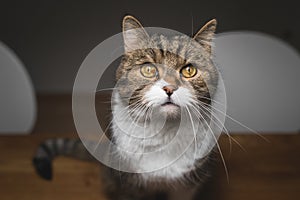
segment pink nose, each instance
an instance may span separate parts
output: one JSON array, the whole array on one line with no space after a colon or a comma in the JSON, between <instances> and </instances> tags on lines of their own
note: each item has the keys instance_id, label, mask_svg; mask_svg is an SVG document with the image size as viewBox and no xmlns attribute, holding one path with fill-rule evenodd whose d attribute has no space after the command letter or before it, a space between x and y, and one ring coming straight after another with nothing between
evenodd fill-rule
<instances>
[{"instance_id":1,"label":"pink nose","mask_svg":"<svg viewBox=\"0 0 300 200\"><path fill-rule=\"evenodd\" d=\"M174 91L178 89L178 87L174 85L168 85L166 86L165 86L161 89L165 90L166 94L170 97L173 93Z\"/></svg>"}]
</instances>

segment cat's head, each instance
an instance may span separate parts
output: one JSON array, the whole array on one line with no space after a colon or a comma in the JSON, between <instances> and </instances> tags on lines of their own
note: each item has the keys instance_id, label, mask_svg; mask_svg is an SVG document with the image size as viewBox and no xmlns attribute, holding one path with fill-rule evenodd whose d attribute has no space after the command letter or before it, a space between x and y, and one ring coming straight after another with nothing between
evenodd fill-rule
<instances>
[{"instance_id":1,"label":"cat's head","mask_svg":"<svg viewBox=\"0 0 300 200\"><path fill-rule=\"evenodd\" d=\"M117 90L122 101L127 102L128 108L134 111L138 110L142 113L154 107L159 114L173 118L178 117L182 108L191 107L191 108L201 101L205 104L211 104L210 99L214 94L218 81L218 73L212 61L212 41L216 27L216 20L211 20L198 31L193 38L184 35L172 36L161 35L155 34L150 36L137 19L131 16L126 16L123 20L123 33L125 52L120 65L117 71L116 77L118 82Z\"/></svg>"}]
</instances>

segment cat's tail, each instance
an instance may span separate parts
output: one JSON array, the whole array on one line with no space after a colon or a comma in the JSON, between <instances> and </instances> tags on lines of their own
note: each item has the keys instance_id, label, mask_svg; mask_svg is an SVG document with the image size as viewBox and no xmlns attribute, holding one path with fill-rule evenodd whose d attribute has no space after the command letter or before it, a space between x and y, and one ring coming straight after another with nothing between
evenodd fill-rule
<instances>
[{"instance_id":1,"label":"cat's tail","mask_svg":"<svg viewBox=\"0 0 300 200\"><path fill-rule=\"evenodd\" d=\"M83 160L91 160L89 161L95 160L92 155L88 152L82 143L80 139L56 138L58 139L49 139L39 145L33 159L33 164L35 168L37 173L43 178L47 180L51 180L52 178L52 161L55 157L60 156L66 156L75 158Z\"/></svg>"}]
</instances>

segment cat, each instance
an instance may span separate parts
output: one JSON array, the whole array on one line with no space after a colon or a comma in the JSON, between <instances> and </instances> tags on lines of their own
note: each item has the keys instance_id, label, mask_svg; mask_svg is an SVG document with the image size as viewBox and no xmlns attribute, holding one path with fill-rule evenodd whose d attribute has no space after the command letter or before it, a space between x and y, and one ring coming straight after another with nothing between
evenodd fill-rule
<instances>
[{"instance_id":1,"label":"cat","mask_svg":"<svg viewBox=\"0 0 300 200\"><path fill-rule=\"evenodd\" d=\"M169 36L158 34L149 35L138 20L132 16L128 15L123 18L122 28L125 52L116 73L116 87L113 93L112 122L110 139L116 147L114 151L120 161L130 172L102 166L102 180L106 184L105 191L111 199L133 199L158 198L157 194L167 193L170 198L186 199L193 198L195 191L204 183L210 172L214 149L206 155L197 149L205 145L204 133L208 128L209 124L210 108L213 96L218 92L219 77L217 69L212 60L213 56L212 42L215 32L217 23L215 19L208 22L191 38L184 35ZM52 167L51 163L54 157L61 155L76 157L80 159L95 160L78 139L50 139L41 144L37 150L33 162L37 171L44 179L52 179ZM191 147L186 148L191 140L195 144ZM163 148L168 145L168 149Z\"/></svg>"}]
</instances>

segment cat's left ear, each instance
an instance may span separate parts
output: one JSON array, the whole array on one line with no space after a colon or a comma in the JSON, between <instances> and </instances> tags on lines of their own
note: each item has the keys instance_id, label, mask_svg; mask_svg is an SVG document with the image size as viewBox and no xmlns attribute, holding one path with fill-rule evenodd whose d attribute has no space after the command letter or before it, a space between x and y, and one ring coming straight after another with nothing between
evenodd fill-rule
<instances>
[{"instance_id":1,"label":"cat's left ear","mask_svg":"<svg viewBox=\"0 0 300 200\"><path fill-rule=\"evenodd\" d=\"M124 17L122 25L123 36L124 40L125 52L131 51L137 49L143 49L144 46L145 48L145 44L148 40L149 36L139 21L135 18L132 16L128 15Z\"/></svg>"},{"instance_id":2,"label":"cat's left ear","mask_svg":"<svg viewBox=\"0 0 300 200\"><path fill-rule=\"evenodd\" d=\"M216 19L212 19L212 20L208 22L197 32L193 38L194 39L199 43L210 53L211 53L212 41L212 40L214 37L216 29L217 23Z\"/></svg>"}]
</instances>

